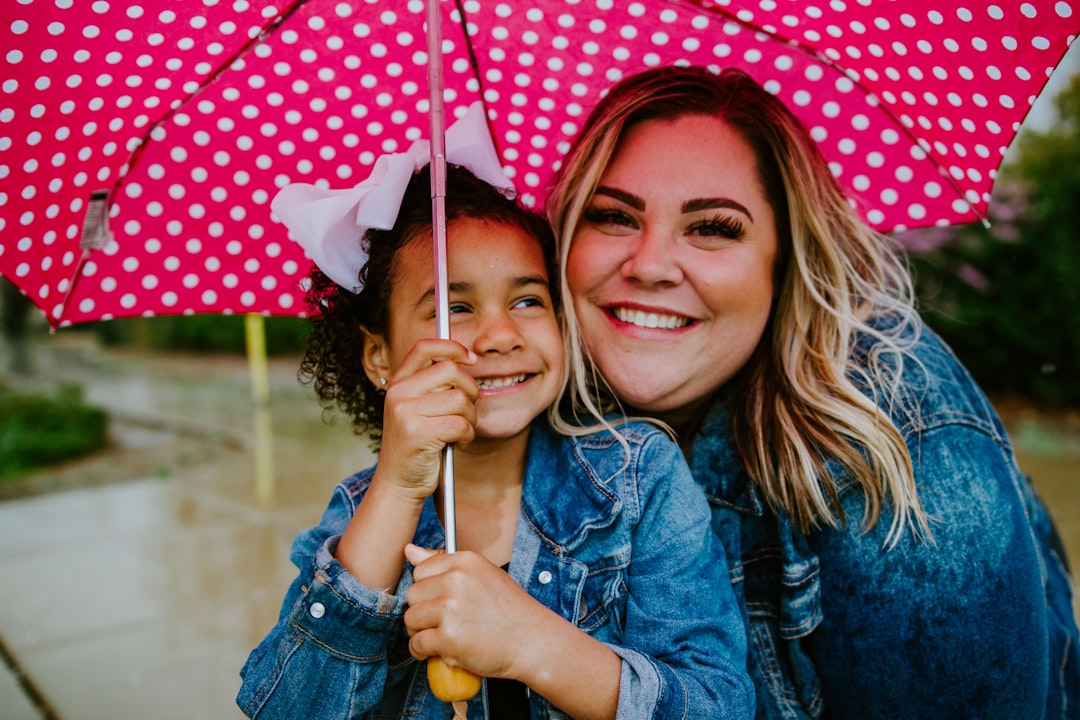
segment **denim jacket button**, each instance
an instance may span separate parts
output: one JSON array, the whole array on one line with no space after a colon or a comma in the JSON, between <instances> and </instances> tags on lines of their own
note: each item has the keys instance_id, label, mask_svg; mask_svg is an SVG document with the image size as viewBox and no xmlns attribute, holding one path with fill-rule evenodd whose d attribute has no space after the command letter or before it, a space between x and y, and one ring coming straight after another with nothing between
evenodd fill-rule
<instances>
[{"instance_id":1,"label":"denim jacket button","mask_svg":"<svg viewBox=\"0 0 1080 720\"><path fill-rule=\"evenodd\" d=\"M538 580L540 583L545 585L551 582L552 578L552 572L545 570L540 572L538 576Z\"/></svg>"},{"instance_id":2,"label":"denim jacket button","mask_svg":"<svg viewBox=\"0 0 1080 720\"><path fill-rule=\"evenodd\" d=\"M325 607L322 603L316 602L310 606L309 611L310 614L313 618L318 619L324 616L325 612Z\"/></svg>"}]
</instances>

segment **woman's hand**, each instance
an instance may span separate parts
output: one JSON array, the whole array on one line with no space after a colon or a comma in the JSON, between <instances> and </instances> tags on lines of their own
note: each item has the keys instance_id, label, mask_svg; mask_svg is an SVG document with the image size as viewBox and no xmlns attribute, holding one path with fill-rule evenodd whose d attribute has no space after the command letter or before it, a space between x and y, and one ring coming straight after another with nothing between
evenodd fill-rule
<instances>
[{"instance_id":1,"label":"woman's hand","mask_svg":"<svg viewBox=\"0 0 1080 720\"><path fill-rule=\"evenodd\" d=\"M475 363L476 357L459 343L451 340L426 339L418 342L405 357L386 388L381 448L374 484L383 484L404 490L408 496L421 501L434 492L438 485L442 449L450 444L467 444L474 438L476 417L475 403L479 392L476 382L463 366Z\"/></svg>"}]
</instances>

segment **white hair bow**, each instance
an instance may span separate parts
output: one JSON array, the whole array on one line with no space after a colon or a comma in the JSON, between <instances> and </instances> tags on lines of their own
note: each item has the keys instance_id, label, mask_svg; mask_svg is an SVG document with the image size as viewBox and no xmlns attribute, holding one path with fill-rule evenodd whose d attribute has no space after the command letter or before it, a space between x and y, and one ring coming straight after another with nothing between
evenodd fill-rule
<instances>
[{"instance_id":1,"label":"white hair bow","mask_svg":"<svg viewBox=\"0 0 1080 720\"><path fill-rule=\"evenodd\" d=\"M272 210L323 273L340 286L355 293L362 289L358 274L369 257L359 242L368 228L390 230L396 221L408 182L414 173L430 163L430 142L418 139L406 152L380 156L367 179L350 189L328 189L301 183L287 185L278 192L270 204ZM479 178L509 195L515 192L514 185L504 173L489 132L481 102L471 104L466 114L447 129L445 135L445 153L447 162L465 167Z\"/></svg>"}]
</instances>

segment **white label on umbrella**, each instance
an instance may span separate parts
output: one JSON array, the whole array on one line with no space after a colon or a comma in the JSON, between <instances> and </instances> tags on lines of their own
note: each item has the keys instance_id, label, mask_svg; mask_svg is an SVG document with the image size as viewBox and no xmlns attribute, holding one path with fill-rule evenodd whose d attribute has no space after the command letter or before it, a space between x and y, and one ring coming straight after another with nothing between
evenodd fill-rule
<instances>
[{"instance_id":1,"label":"white label on umbrella","mask_svg":"<svg viewBox=\"0 0 1080 720\"><path fill-rule=\"evenodd\" d=\"M80 246L82 250L90 249L101 250L107 245L111 238L108 226L107 202L108 192L103 190L91 192L90 202L88 206L82 229Z\"/></svg>"}]
</instances>

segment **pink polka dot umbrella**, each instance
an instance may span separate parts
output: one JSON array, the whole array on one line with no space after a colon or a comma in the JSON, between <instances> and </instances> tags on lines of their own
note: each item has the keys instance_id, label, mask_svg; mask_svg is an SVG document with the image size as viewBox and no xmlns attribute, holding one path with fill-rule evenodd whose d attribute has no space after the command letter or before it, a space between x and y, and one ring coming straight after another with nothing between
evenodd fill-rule
<instances>
[{"instance_id":1,"label":"pink polka dot umbrella","mask_svg":"<svg viewBox=\"0 0 1080 720\"><path fill-rule=\"evenodd\" d=\"M366 177L379 154L403 150L429 133L424 1L210 0L165 4L143 0L7 0L0 11L0 273L32 298L55 326L122 316L191 313L303 314L299 286L311 263L268 209L276 190L292 181L348 188ZM1028 109L1079 29L1077 0L1014 2L819 0L668 0L664 2L597 0L461 0L442 2L444 94L448 123L482 99L503 164L527 202L542 203L547 182L587 111L616 79L646 67L675 63L741 67L789 104L812 131L854 204L874 226L884 231L976 221L984 217L996 169Z\"/></svg>"}]
</instances>

